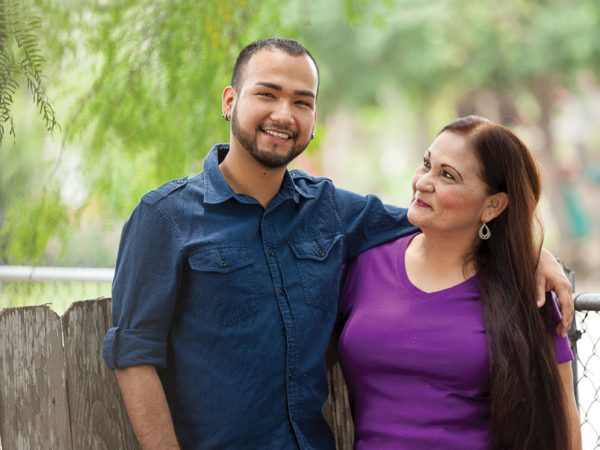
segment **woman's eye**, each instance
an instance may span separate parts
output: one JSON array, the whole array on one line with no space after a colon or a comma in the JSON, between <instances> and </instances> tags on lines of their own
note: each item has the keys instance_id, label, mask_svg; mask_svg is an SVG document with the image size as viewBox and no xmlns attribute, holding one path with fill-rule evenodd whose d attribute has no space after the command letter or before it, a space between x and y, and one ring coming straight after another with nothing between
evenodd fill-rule
<instances>
[{"instance_id":1,"label":"woman's eye","mask_svg":"<svg viewBox=\"0 0 600 450\"><path fill-rule=\"evenodd\" d=\"M455 178L452 174L446 171L442 171L442 177L452 180L456 179Z\"/></svg>"},{"instance_id":2,"label":"woman's eye","mask_svg":"<svg viewBox=\"0 0 600 450\"><path fill-rule=\"evenodd\" d=\"M423 158L423 165L428 168L430 168L430 163L428 159L427 158Z\"/></svg>"}]
</instances>

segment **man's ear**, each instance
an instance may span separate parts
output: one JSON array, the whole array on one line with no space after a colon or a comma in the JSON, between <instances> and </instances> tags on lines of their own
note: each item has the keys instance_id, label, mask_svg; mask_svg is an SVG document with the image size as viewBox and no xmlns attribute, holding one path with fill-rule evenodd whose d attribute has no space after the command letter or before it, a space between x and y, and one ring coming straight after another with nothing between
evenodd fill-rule
<instances>
[{"instance_id":1,"label":"man's ear","mask_svg":"<svg viewBox=\"0 0 600 450\"><path fill-rule=\"evenodd\" d=\"M497 217L505 210L509 203L508 195L504 192L499 192L488 197L485 203L483 211L481 216L481 220L485 222L489 222Z\"/></svg>"},{"instance_id":2,"label":"man's ear","mask_svg":"<svg viewBox=\"0 0 600 450\"><path fill-rule=\"evenodd\" d=\"M232 86L227 86L222 93L222 112L224 116L231 117L235 100L237 94Z\"/></svg>"}]
</instances>

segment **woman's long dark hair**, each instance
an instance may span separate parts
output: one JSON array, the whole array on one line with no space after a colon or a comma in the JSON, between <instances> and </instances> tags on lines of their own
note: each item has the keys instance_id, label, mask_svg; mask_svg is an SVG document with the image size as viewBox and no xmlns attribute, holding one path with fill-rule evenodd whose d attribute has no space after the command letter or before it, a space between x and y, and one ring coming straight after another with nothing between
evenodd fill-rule
<instances>
[{"instance_id":1,"label":"woman's long dark hair","mask_svg":"<svg viewBox=\"0 0 600 450\"><path fill-rule=\"evenodd\" d=\"M453 121L442 129L465 136L468 148L473 150L480 163L482 177L491 193L506 192L510 203L499 216L488 224L492 234L490 239L480 242L473 256L478 271L486 331L491 358L491 414L492 448L516 450L523 449L563 450L568 448L568 427L564 398L548 323L536 307L536 282L534 270L537 266L543 233L536 211L541 189L540 174L534 158L528 148L508 129L478 116L467 116Z\"/></svg>"}]
</instances>

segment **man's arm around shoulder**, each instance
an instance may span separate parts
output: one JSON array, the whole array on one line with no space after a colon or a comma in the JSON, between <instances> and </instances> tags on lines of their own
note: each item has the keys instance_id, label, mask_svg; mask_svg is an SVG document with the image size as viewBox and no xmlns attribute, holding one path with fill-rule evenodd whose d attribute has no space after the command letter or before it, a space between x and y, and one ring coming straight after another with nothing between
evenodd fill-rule
<instances>
[{"instance_id":1,"label":"man's arm around shoulder","mask_svg":"<svg viewBox=\"0 0 600 450\"><path fill-rule=\"evenodd\" d=\"M146 365L116 369L115 373L132 427L140 445L143 450L163 450L180 449L175 433L174 427L163 387L155 367Z\"/></svg>"}]
</instances>

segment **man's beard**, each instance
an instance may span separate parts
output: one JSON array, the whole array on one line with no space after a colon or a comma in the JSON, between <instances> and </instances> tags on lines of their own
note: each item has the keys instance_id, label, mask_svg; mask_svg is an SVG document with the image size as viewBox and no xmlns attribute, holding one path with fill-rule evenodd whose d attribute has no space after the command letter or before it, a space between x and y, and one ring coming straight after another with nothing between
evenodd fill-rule
<instances>
[{"instance_id":1,"label":"man's beard","mask_svg":"<svg viewBox=\"0 0 600 450\"><path fill-rule=\"evenodd\" d=\"M302 145L297 142L298 137L297 133L292 133L292 148L286 153L280 153L276 151L277 144L273 144L273 150L269 151L258 147L257 138L258 134L261 130L262 124L256 128L254 135L242 129L237 118L237 109L235 106L232 113L232 131L233 135L247 152L260 164L266 167L273 168L279 168L287 166L291 161L304 151L310 141Z\"/></svg>"}]
</instances>

